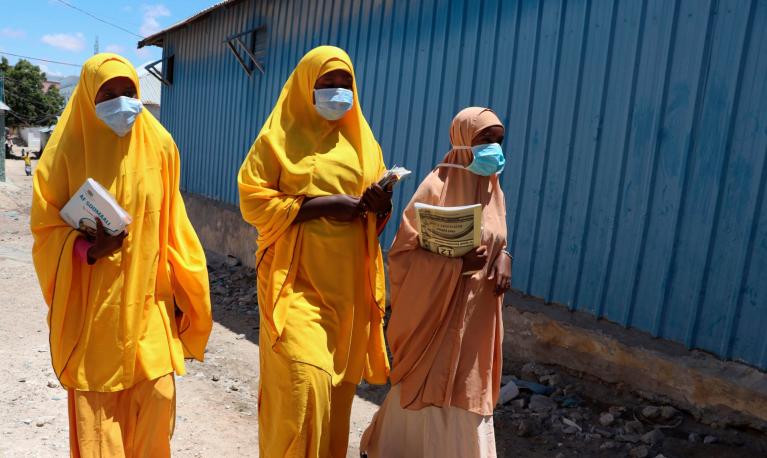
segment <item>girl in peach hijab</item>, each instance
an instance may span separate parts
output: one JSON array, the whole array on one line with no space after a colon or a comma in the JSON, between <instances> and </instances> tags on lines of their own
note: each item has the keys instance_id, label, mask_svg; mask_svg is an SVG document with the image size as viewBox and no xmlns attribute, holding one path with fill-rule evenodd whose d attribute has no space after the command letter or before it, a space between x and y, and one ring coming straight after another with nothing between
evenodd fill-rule
<instances>
[{"instance_id":1,"label":"girl in peach hijab","mask_svg":"<svg viewBox=\"0 0 767 458\"><path fill-rule=\"evenodd\" d=\"M386 334L394 358L391 374L392 389L363 437L361 451L371 457L496 457L492 413L498 398L502 361L501 346L502 334L501 305L502 295L510 286L511 256L506 250L506 224L504 199L498 176L505 162L500 145L504 135L502 123L491 109L471 107L460 112L453 121L450 133L452 148L441 163L422 182L404 213L401 225L389 253L392 313ZM479 203L483 206L481 246L461 258L448 258L420 248L414 206L417 202L442 206L459 206Z\"/></svg>"}]
</instances>

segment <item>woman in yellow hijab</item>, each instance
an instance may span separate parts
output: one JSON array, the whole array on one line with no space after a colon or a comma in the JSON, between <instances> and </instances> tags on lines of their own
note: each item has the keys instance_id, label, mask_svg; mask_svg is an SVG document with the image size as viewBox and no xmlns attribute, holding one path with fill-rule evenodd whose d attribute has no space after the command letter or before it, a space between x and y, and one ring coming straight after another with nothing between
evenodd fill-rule
<instances>
[{"instance_id":1,"label":"woman in yellow hijab","mask_svg":"<svg viewBox=\"0 0 767 458\"><path fill-rule=\"evenodd\" d=\"M34 177L31 227L34 237L33 258L44 298L49 307L50 344L53 368L62 385L69 390L70 447L72 457L170 457L170 440L175 418L175 389L173 373L184 374L184 357L202 360L212 323L205 255L187 216L179 189L179 153L170 135L148 111L141 109L137 72L126 59L114 54L97 54L84 63L79 82L45 150ZM94 238L70 227L59 217L60 210L88 177L100 183L133 218L125 233L108 236L100 224Z\"/></svg>"},{"instance_id":2,"label":"woman in yellow hijab","mask_svg":"<svg viewBox=\"0 0 767 458\"><path fill-rule=\"evenodd\" d=\"M385 171L381 150L360 108L354 71L349 56L337 47L319 46L305 55L288 79L275 106L239 171L240 206L244 219L258 229L257 273L259 306L261 315L259 422L260 456L267 458L289 456L312 457L346 457L350 412L356 386L363 376L370 383L386 384L389 367L383 338L382 319L386 300L382 256L377 237L391 210L391 194L375 184Z\"/></svg>"}]
</instances>

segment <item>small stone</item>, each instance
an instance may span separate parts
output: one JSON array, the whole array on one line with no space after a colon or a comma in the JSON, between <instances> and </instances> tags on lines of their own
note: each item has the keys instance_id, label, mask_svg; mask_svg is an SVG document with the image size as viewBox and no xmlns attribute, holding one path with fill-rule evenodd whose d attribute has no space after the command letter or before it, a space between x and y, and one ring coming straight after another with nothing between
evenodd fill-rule
<instances>
[{"instance_id":1,"label":"small stone","mask_svg":"<svg viewBox=\"0 0 767 458\"><path fill-rule=\"evenodd\" d=\"M643 435L641 439L643 443L653 446L657 444L662 442L664 438L664 434L658 429L653 429L653 430Z\"/></svg>"},{"instance_id":2,"label":"small stone","mask_svg":"<svg viewBox=\"0 0 767 458\"><path fill-rule=\"evenodd\" d=\"M624 428L626 432L633 433L640 433L644 431L644 425L639 421L633 420L635 421L629 421L625 423Z\"/></svg>"},{"instance_id":3,"label":"small stone","mask_svg":"<svg viewBox=\"0 0 767 458\"><path fill-rule=\"evenodd\" d=\"M641 436L640 436L636 434L624 434L617 436L617 440L621 441L622 442L637 443L641 440Z\"/></svg>"},{"instance_id":4,"label":"small stone","mask_svg":"<svg viewBox=\"0 0 767 458\"><path fill-rule=\"evenodd\" d=\"M520 410L524 409L527 403L526 399L524 398L519 398L510 402L510 405L516 409Z\"/></svg>"},{"instance_id":5,"label":"small stone","mask_svg":"<svg viewBox=\"0 0 767 458\"><path fill-rule=\"evenodd\" d=\"M607 427L607 426L611 426L613 424L615 420L614 416L610 413L602 413L599 418L599 421L601 425Z\"/></svg>"},{"instance_id":6,"label":"small stone","mask_svg":"<svg viewBox=\"0 0 767 458\"><path fill-rule=\"evenodd\" d=\"M518 396L520 391L513 380L507 383L500 389L499 398L499 402L501 405L505 404L509 402Z\"/></svg>"},{"instance_id":7,"label":"small stone","mask_svg":"<svg viewBox=\"0 0 767 458\"><path fill-rule=\"evenodd\" d=\"M620 444L616 442L612 441L605 441L600 447L600 449L605 450L612 450L616 449L620 447Z\"/></svg>"},{"instance_id":8,"label":"small stone","mask_svg":"<svg viewBox=\"0 0 767 458\"><path fill-rule=\"evenodd\" d=\"M231 391L239 391L239 387L236 385L231 385L230 388Z\"/></svg>"},{"instance_id":9,"label":"small stone","mask_svg":"<svg viewBox=\"0 0 767 458\"><path fill-rule=\"evenodd\" d=\"M212 377L212 381L217 382L220 380L220 376L218 374L214 374Z\"/></svg>"},{"instance_id":10,"label":"small stone","mask_svg":"<svg viewBox=\"0 0 767 458\"><path fill-rule=\"evenodd\" d=\"M18 382L23 383L27 382L26 381L26 379L24 378L20 378L19 377Z\"/></svg>"},{"instance_id":11,"label":"small stone","mask_svg":"<svg viewBox=\"0 0 767 458\"><path fill-rule=\"evenodd\" d=\"M666 458L665 455L661 454L659 454L654 457L656 458Z\"/></svg>"},{"instance_id":12,"label":"small stone","mask_svg":"<svg viewBox=\"0 0 767 458\"><path fill-rule=\"evenodd\" d=\"M690 433L688 436L688 442L693 443L699 443L701 440L700 435L699 435L696 433Z\"/></svg>"},{"instance_id":13,"label":"small stone","mask_svg":"<svg viewBox=\"0 0 767 458\"><path fill-rule=\"evenodd\" d=\"M613 414L614 419L618 419L621 418L626 411L626 408L621 406L613 406L609 408L609 412L612 416Z\"/></svg>"},{"instance_id":14,"label":"small stone","mask_svg":"<svg viewBox=\"0 0 767 458\"><path fill-rule=\"evenodd\" d=\"M240 260L234 256L228 255L226 259L226 265L229 267L235 267L240 265Z\"/></svg>"},{"instance_id":15,"label":"small stone","mask_svg":"<svg viewBox=\"0 0 767 458\"><path fill-rule=\"evenodd\" d=\"M236 340L242 340L246 338L245 334L239 334L236 336Z\"/></svg>"},{"instance_id":16,"label":"small stone","mask_svg":"<svg viewBox=\"0 0 767 458\"><path fill-rule=\"evenodd\" d=\"M710 435L708 435L703 439L703 443L707 445L713 444L718 442L718 438L714 436Z\"/></svg>"},{"instance_id":17,"label":"small stone","mask_svg":"<svg viewBox=\"0 0 767 458\"><path fill-rule=\"evenodd\" d=\"M35 423L37 427L42 427L51 423L52 423L55 417L51 416L46 416L44 417L40 417Z\"/></svg>"},{"instance_id":18,"label":"small stone","mask_svg":"<svg viewBox=\"0 0 767 458\"><path fill-rule=\"evenodd\" d=\"M514 377L510 375L503 375L501 379L501 384L502 386L515 379L514 378Z\"/></svg>"},{"instance_id":19,"label":"small stone","mask_svg":"<svg viewBox=\"0 0 767 458\"><path fill-rule=\"evenodd\" d=\"M561 376L557 374L549 374L540 377L539 380L542 384L546 384L553 387L557 386L561 384Z\"/></svg>"},{"instance_id":20,"label":"small stone","mask_svg":"<svg viewBox=\"0 0 767 458\"><path fill-rule=\"evenodd\" d=\"M614 433L611 431L606 429L598 428L594 428L593 432L600 435L601 436L606 438L610 438L614 437Z\"/></svg>"},{"instance_id":21,"label":"small stone","mask_svg":"<svg viewBox=\"0 0 767 458\"><path fill-rule=\"evenodd\" d=\"M555 457L556 458L565 458L566 455L563 453L562 452L558 453Z\"/></svg>"},{"instance_id":22,"label":"small stone","mask_svg":"<svg viewBox=\"0 0 767 458\"><path fill-rule=\"evenodd\" d=\"M678 412L674 407L670 406L665 406L661 408L661 410L660 415L663 420L670 420L677 416Z\"/></svg>"},{"instance_id":23,"label":"small stone","mask_svg":"<svg viewBox=\"0 0 767 458\"><path fill-rule=\"evenodd\" d=\"M642 409L642 416L649 419L654 419L658 418L660 414L660 410L658 407L652 406L647 406Z\"/></svg>"},{"instance_id":24,"label":"small stone","mask_svg":"<svg viewBox=\"0 0 767 458\"><path fill-rule=\"evenodd\" d=\"M563 429L563 433L569 435L577 433L579 431L578 428L572 426L568 426Z\"/></svg>"},{"instance_id":25,"label":"small stone","mask_svg":"<svg viewBox=\"0 0 767 458\"><path fill-rule=\"evenodd\" d=\"M633 458L646 458L648 457L650 452L648 447L645 445L644 445L634 448L629 451L629 456Z\"/></svg>"},{"instance_id":26,"label":"small stone","mask_svg":"<svg viewBox=\"0 0 767 458\"><path fill-rule=\"evenodd\" d=\"M48 381L47 386L50 388L58 388L59 386L59 384L57 382L53 381Z\"/></svg>"},{"instance_id":27,"label":"small stone","mask_svg":"<svg viewBox=\"0 0 767 458\"><path fill-rule=\"evenodd\" d=\"M556 409L557 405L555 401L545 396L539 395L533 395L530 399L529 409L535 412L542 413L547 413L552 411Z\"/></svg>"},{"instance_id":28,"label":"small stone","mask_svg":"<svg viewBox=\"0 0 767 458\"><path fill-rule=\"evenodd\" d=\"M535 436L539 434L539 426L534 420L527 418L528 419L523 419L518 423L516 433L520 437L530 437Z\"/></svg>"},{"instance_id":29,"label":"small stone","mask_svg":"<svg viewBox=\"0 0 767 458\"><path fill-rule=\"evenodd\" d=\"M27 425L29 425L33 422L32 421L31 419L27 419L23 420L23 423Z\"/></svg>"}]
</instances>

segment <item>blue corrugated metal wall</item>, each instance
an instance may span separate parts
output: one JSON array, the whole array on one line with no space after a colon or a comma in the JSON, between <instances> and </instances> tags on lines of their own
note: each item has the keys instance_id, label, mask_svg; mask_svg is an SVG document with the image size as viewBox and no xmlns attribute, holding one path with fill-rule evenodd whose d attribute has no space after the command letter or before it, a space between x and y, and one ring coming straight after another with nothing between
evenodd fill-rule
<instances>
[{"instance_id":1,"label":"blue corrugated metal wall","mask_svg":"<svg viewBox=\"0 0 767 458\"><path fill-rule=\"evenodd\" d=\"M175 54L175 82L163 91L162 118L177 141L183 156L183 185L188 191L236 204L236 172L289 73L305 51L319 44L335 44L348 50L356 65L363 108L391 164L402 164L414 170L418 179L405 183L395 196L400 209L417 184L448 148L448 127L454 112L472 104L493 107L507 124L508 167L502 176L509 210L509 244L515 255L514 286L527 293L727 357L767 369L767 211L765 197L767 130L767 0L551 0L539 1L267 0L237 2L165 37L165 54ZM222 42L226 36L260 25L268 27L269 43L265 74L247 77ZM384 244L390 243L397 221L385 233Z\"/></svg>"}]
</instances>

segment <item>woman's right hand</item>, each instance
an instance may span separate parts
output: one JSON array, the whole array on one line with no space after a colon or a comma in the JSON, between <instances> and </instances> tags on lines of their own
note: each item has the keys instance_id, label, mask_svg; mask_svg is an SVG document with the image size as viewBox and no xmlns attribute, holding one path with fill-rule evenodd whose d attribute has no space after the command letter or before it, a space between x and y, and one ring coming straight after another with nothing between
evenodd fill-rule
<instances>
[{"instance_id":1,"label":"woman's right hand","mask_svg":"<svg viewBox=\"0 0 767 458\"><path fill-rule=\"evenodd\" d=\"M311 198L304 201L299 212L294 221L296 223L302 223L311 220L325 217L340 221L349 222L359 218L362 214L362 207L360 203L360 198L342 194Z\"/></svg>"},{"instance_id":2,"label":"woman's right hand","mask_svg":"<svg viewBox=\"0 0 767 458\"><path fill-rule=\"evenodd\" d=\"M87 253L88 263L92 265L99 259L109 256L122 248L123 241L128 235L126 231L114 236L108 234L105 230L101 221L97 218L97 228L93 246L89 248Z\"/></svg>"},{"instance_id":3,"label":"woman's right hand","mask_svg":"<svg viewBox=\"0 0 767 458\"><path fill-rule=\"evenodd\" d=\"M473 272L481 270L484 268L488 260L487 246L481 246L469 252L462 257L463 263L462 273L469 272Z\"/></svg>"}]
</instances>

